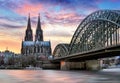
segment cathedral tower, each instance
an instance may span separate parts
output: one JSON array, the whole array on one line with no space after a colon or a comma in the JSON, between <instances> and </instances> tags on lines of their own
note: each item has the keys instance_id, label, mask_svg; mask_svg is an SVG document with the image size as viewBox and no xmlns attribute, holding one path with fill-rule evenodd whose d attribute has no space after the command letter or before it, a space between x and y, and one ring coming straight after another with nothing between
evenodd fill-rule
<instances>
[{"instance_id":1,"label":"cathedral tower","mask_svg":"<svg viewBox=\"0 0 120 83\"><path fill-rule=\"evenodd\" d=\"M33 41L33 36L31 27L30 14L29 14L27 27L26 31L25 35L26 33L24 40L27 41Z\"/></svg>"},{"instance_id":2,"label":"cathedral tower","mask_svg":"<svg viewBox=\"0 0 120 83\"><path fill-rule=\"evenodd\" d=\"M35 41L43 41L43 32L41 28L40 15L40 13L38 17L37 29L36 30Z\"/></svg>"}]
</instances>

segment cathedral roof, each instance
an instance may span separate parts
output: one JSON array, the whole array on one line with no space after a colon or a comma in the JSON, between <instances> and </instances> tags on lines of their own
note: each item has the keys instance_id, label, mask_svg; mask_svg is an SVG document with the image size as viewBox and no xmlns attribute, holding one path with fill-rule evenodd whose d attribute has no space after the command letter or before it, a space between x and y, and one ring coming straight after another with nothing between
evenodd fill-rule
<instances>
[{"instance_id":1,"label":"cathedral roof","mask_svg":"<svg viewBox=\"0 0 120 83\"><path fill-rule=\"evenodd\" d=\"M23 41L23 46L34 46L34 41Z\"/></svg>"},{"instance_id":2,"label":"cathedral roof","mask_svg":"<svg viewBox=\"0 0 120 83\"><path fill-rule=\"evenodd\" d=\"M49 41L36 41L35 43L36 45L47 46L51 46Z\"/></svg>"},{"instance_id":3,"label":"cathedral roof","mask_svg":"<svg viewBox=\"0 0 120 83\"><path fill-rule=\"evenodd\" d=\"M50 41L23 41L23 46L32 46L36 45L43 46L51 46L50 43Z\"/></svg>"}]
</instances>

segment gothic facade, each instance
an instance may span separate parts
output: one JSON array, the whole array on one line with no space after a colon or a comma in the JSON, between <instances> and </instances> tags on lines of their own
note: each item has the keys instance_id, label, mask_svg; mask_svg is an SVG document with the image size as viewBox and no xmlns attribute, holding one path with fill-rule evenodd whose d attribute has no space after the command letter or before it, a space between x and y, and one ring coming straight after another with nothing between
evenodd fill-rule
<instances>
[{"instance_id":1,"label":"gothic facade","mask_svg":"<svg viewBox=\"0 0 120 83\"><path fill-rule=\"evenodd\" d=\"M26 29L24 41L22 41L21 54L26 56L33 55L38 56L42 56L49 57L51 54L51 45L50 41L44 41L43 38L43 32L41 28L40 15L38 17L38 21L36 30L35 39L34 41L33 39L33 35L31 27L30 15L29 14L28 20L27 29Z\"/></svg>"}]
</instances>

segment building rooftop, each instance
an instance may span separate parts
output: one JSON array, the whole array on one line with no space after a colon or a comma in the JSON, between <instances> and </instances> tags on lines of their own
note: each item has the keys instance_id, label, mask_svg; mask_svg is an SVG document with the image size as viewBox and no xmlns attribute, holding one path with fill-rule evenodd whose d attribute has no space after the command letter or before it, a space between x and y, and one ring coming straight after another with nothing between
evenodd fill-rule
<instances>
[{"instance_id":1,"label":"building rooftop","mask_svg":"<svg viewBox=\"0 0 120 83\"><path fill-rule=\"evenodd\" d=\"M23 46L32 46L36 45L43 46L51 46L50 43L50 41L23 41Z\"/></svg>"}]
</instances>

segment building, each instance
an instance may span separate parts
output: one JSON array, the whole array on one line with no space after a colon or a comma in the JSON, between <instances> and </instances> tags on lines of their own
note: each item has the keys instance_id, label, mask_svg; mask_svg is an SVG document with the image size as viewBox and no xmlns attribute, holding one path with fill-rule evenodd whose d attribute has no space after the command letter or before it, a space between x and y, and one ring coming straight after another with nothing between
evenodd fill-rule
<instances>
[{"instance_id":1,"label":"building","mask_svg":"<svg viewBox=\"0 0 120 83\"><path fill-rule=\"evenodd\" d=\"M38 17L38 21L36 30L35 39L34 41L33 38L33 33L31 27L31 23L30 16L29 14L28 20L27 29L26 29L24 41L22 41L21 54L25 56L30 56L31 55L39 57L44 57L48 58L51 54L51 45L50 41L44 41L43 36L43 32L41 28L40 15Z\"/></svg>"},{"instance_id":2,"label":"building","mask_svg":"<svg viewBox=\"0 0 120 83\"><path fill-rule=\"evenodd\" d=\"M14 59L15 53L8 50L4 50L6 51L0 52L0 65L14 65Z\"/></svg>"}]
</instances>

